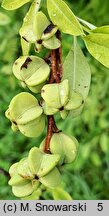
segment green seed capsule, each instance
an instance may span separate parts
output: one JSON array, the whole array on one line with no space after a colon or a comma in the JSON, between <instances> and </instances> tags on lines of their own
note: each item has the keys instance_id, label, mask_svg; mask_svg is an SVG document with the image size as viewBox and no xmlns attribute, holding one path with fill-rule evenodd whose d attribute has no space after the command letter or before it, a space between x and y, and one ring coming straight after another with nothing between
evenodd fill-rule
<instances>
[{"instance_id":1,"label":"green seed capsule","mask_svg":"<svg viewBox=\"0 0 109 216\"><path fill-rule=\"evenodd\" d=\"M8 111L9 111L8 114L10 117L10 119L13 119L16 123L17 124L25 124L37 118L41 115L43 111L41 107L40 107L36 98L32 95L29 93L23 92L17 95L11 100Z\"/></svg>"},{"instance_id":2,"label":"green seed capsule","mask_svg":"<svg viewBox=\"0 0 109 216\"><path fill-rule=\"evenodd\" d=\"M18 161L17 163L15 163L10 167L9 172L10 176L12 176L16 173L19 163Z\"/></svg>"},{"instance_id":3,"label":"green seed capsule","mask_svg":"<svg viewBox=\"0 0 109 216\"><path fill-rule=\"evenodd\" d=\"M60 145L58 138L56 141L56 138L54 143L56 142L57 143L56 148L58 145L58 150L57 151L60 156L60 161L59 159L58 165L62 165L64 160L64 155L61 154L61 152L62 146L59 146L59 143ZM43 151L44 151L45 145L45 138L41 143L39 148ZM51 139L52 141L52 139L54 135L53 135ZM50 142L50 147L51 145L51 140ZM56 144L54 144L54 145L55 145ZM51 151L51 150L50 149L50 151ZM54 154L54 153L53 152L53 154Z\"/></svg>"},{"instance_id":4,"label":"green seed capsule","mask_svg":"<svg viewBox=\"0 0 109 216\"><path fill-rule=\"evenodd\" d=\"M26 184L25 183L25 179L18 174L18 172L19 162L14 164L10 167L9 171L9 175L10 173L11 178L8 183L10 184L8 185L15 186ZM28 183L28 179L26 182L27 183Z\"/></svg>"},{"instance_id":5,"label":"green seed capsule","mask_svg":"<svg viewBox=\"0 0 109 216\"><path fill-rule=\"evenodd\" d=\"M52 155L46 154L36 147L35 147L31 149L29 155L29 165L32 172L33 173L35 173L33 174L38 176L38 178L39 178L48 174L57 164L60 158L60 156L56 154Z\"/></svg>"},{"instance_id":6,"label":"green seed capsule","mask_svg":"<svg viewBox=\"0 0 109 216\"><path fill-rule=\"evenodd\" d=\"M32 92L37 94L41 92L42 87L47 83L45 82L36 86L30 87L29 85L28 87Z\"/></svg>"},{"instance_id":7,"label":"green seed capsule","mask_svg":"<svg viewBox=\"0 0 109 216\"><path fill-rule=\"evenodd\" d=\"M15 132L16 131L19 129L25 136L30 137L36 137L40 135L43 131L45 126L45 117L46 116L42 115L43 110L41 106L39 106L37 99L32 95L28 93L24 92L15 96L12 100L9 106L9 108L6 112L6 115L8 119L12 122L12 128Z\"/></svg>"},{"instance_id":8,"label":"green seed capsule","mask_svg":"<svg viewBox=\"0 0 109 216\"><path fill-rule=\"evenodd\" d=\"M36 175L38 171L41 164L41 161L43 156L43 152L38 149L37 147L33 147L29 152L28 158L29 162L29 166L31 170L31 172L35 175Z\"/></svg>"},{"instance_id":9,"label":"green seed capsule","mask_svg":"<svg viewBox=\"0 0 109 216\"><path fill-rule=\"evenodd\" d=\"M59 112L61 113L60 114L62 119L66 119L69 113L67 110L63 110Z\"/></svg>"},{"instance_id":10,"label":"green seed capsule","mask_svg":"<svg viewBox=\"0 0 109 216\"><path fill-rule=\"evenodd\" d=\"M20 125L19 123L18 127L19 129L22 134L28 137L37 137L41 135L45 127L45 116L43 115L39 116L41 117L36 118L36 119L31 121L24 125Z\"/></svg>"},{"instance_id":11,"label":"green seed capsule","mask_svg":"<svg viewBox=\"0 0 109 216\"><path fill-rule=\"evenodd\" d=\"M13 72L16 78L23 82L28 86L33 87L41 84L45 82L48 78L50 74L50 68L46 62L42 59L38 57L34 56L22 56L16 60L13 66Z\"/></svg>"},{"instance_id":12,"label":"green seed capsule","mask_svg":"<svg viewBox=\"0 0 109 216\"><path fill-rule=\"evenodd\" d=\"M34 178L34 176L31 171L29 165L28 158L26 158L22 160L19 162L19 165L17 171L19 175L25 179L26 179L30 180Z\"/></svg>"},{"instance_id":13,"label":"green seed capsule","mask_svg":"<svg viewBox=\"0 0 109 216\"><path fill-rule=\"evenodd\" d=\"M40 196L41 196L42 192L40 188L37 189L37 190L33 192L30 196L27 196L21 199L22 200L39 200Z\"/></svg>"},{"instance_id":14,"label":"green seed capsule","mask_svg":"<svg viewBox=\"0 0 109 216\"><path fill-rule=\"evenodd\" d=\"M24 197L29 195L33 193L34 189L33 191L32 183L30 181L29 183L25 182L25 184L16 186L13 186L12 189L13 194L18 197Z\"/></svg>"},{"instance_id":15,"label":"green seed capsule","mask_svg":"<svg viewBox=\"0 0 109 216\"><path fill-rule=\"evenodd\" d=\"M37 41L41 39L42 36L44 31L50 24L50 22L45 15L45 14L40 11L41 12L39 12L36 14L33 26L33 30L34 34L36 37L36 39Z\"/></svg>"},{"instance_id":16,"label":"green seed capsule","mask_svg":"<svg viewBox=\"0 0 109 216\"><path fill-rule=\"evenodd\" d=\"M48 105L57 109L58 109L62 107L67 103L69 94L69 89L68 80L64 80L62 83L56 84L49 84L44 86L41 91L41 95L44 100Z\"/></svg>"},{"instance_id":17,"label":"green seed capsule","mask_svg":"<svg viewBox=\"0 0 109 216\"><path fill-rule=\"evenodd\" d=\"M43 109L45 114L48 115L53 115L57 113L58 111L59 110L50 106L45 102L42 103L42 107Z\"/></svg>"},{"instance_id":18,"label":"green seed capsule","mask_svg":"<svg viewBox=\"0 0 109 216\"><path fill-rule=\"evenodd\" d=\"M18 163L17 164L17 168L15 163L15 165L12 165L11 169L10 167L11 177L11 178L8 183L12 186L12 190L15 196L20 197L24 197L29 195L34 191L34 187L36 191L36 181L35 183L35 187L33 184L31 180L27 179L28 171L28 166L27 169L27 174L26 171L25 167L24 162L23 164L22 162L23 160L22 161ZM22 163L22 172L22 174L24 169L24 174L26 174L26 178L23 178L25 177L18 174L19 168L21 171L21 163ZM37 187L39 186L39 182L37 180ZM16 166L16 170L15 168ZM13 172L14 170L14 174Z\"/></svg>"},{"instance_id":19,"label":"green seed capsule","mask_svg":"<svg viewBox=\"0 0 109 216\"><path fill-rule=\"evenodd\" d=\"M23 21L23 24L19 32L20 32L21 37L26 41L24 42L31 43L35 43L36 39L36 36L34 35L33 28L34 20L38 10L39 10L41 0L34 0L29 9L29 10L26 15ZM24 48L23 50L27 52ZM27 49L28 51L28 46Z\"/></svg>"},{"instance_id":20,"label":"green seed capsule","mask_svg":"<svg viewBox=\"0 0 109 216\"><path fill-rule=\"evenodd\" d=\"M82 95L76 92L72 92L71 96L68 102L65 106L65 109L68 110L75 110L79 108L84 102Z\"/></svg>"},{"instance_id":21,"label":"green seed capsule","mask_svg":"<svg viewBox=\"0 0 109 216\"><path fill-rule=\"evenodd\" d=\"M58 164L60 157L58 154L51 155L47 154L45 154L42 159L41 165L37 173L38 177L40 178L46 175L52 170L53 170L54 167Z\"/></svg>"},{"instance_id":22,"label":"green seed capsule","mask_svg":"<svg viewBox=\"0 0 109 216\"><path fill-rule=\"evenodd\" d=\"M51 38L47 40L43 40L42 43L43 46L48 49L54 49L52 50L58 49L61 45L60 40L55 37L57 36L52 36Z\"/></svg>"},{"instance_id":23,"label":"green seed capsule","mask_svg":"<svg viewBox=\"0 0 109 216\"><path fill-rule=\"evenodd\" d=\"M36 148L38 147L33 147L30 151L28 157L23 159L19 162L14 164L11 166L9 171L11 178L9 181L9 185L13 186L12 187L12 190L15 196L20 197L24 197L29 196L35 191L37 191L40 186L40 182L41 183L51 188L53 188L59 185L60 181L60 174L56 166L58 163L60 159L60 155L56 154L47 154L42 151L43 150ZM57 181L55 181L54 176L57 178Z\"/></svg>"},{"instance_id":24,"label":"green seed capsule","mask_svg":"<svg viewBox=\"0 0 109 216\"><path fill-rule=\"evenodd\" d=\"M36 191L40 185L40 184L39 180L35 179L33 179L32 182L32 186L34 191Z\"/></svg>"},{"instance_id":25,"label":"green seed capsule","mask_svg":"<svg viewBox=\"0 0 109 216\"><path fill-rule=\"evenodd\" d=\"M25 179L18 174L16 174L18 173L14 174L11 178L8 183L10 186L14 186L23 185L24 184L25 186ZM28 179L26 182L27 183L29 183Z\"/></svg>"},{"instance_id":26,"label":"green seed capsule","mask_svg":"<svg viewBox=\"0 0 109 216\"><path fill-rule=\"evenodd\" d=\"M53 189L59 186L61 182L61 176L57 168L55 167L53 170L43 177L40 178L40 182L46 187Z\"/></svg>"},{"instance_id":27,"label":"green seed capsule","mask_svg":"<svg viewBox=\"0 0 109 216\"><path fill-rule=\"evenodd\" d=\"M69 194L69 193L66 192L63 188L59 187L57 188L54 189L56 190L52 190L52 193L54 200L72 200L72 198Z\"/></svg>"},{"instance_id":28,"label":"green seed capsule","mask_svg":"<svg viewBox=\"0 0 109 216\"><path fill-rule=\"evenodd\" d=\"M29 55L30 47L31 49L31 44L28 42L23 38L21 38L21 44L23 56L25 56Z\"/></svg>"},{"instance_id":29,"label":"green seed capsule","mask_svg":"<svg viewBox=\"0 0 109 216\"><path fill-rule=\"evenodd\" d=\"M59 162L59 166L60 165L64 163L71 163L75 160L77 153L78 146L78 142L75 137L73 137L71 138L64 134L65 133L59 132L61 133L57 133L53 134L53 135L50 142L50 149L51 153L55 154L59 154L61 157Z\"/></svg>"}]
</instances>

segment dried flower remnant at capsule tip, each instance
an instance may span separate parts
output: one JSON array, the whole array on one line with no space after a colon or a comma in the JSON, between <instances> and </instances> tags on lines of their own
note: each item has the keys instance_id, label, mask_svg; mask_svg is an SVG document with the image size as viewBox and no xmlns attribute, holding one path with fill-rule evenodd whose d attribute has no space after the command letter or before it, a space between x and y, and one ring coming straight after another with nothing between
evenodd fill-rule
<instances>
[{"instance_id":1,"label":"dried flower remnant at capsule tip","mask_svg":"<svg viewBox=\"0 0 109 216\"><path fill-rule=\"evenodd\" d=\"M39 180L39 178L36 174L34 177L35 180Z\"/></svg>"},{"instance_id":2,"label":"dried flower remnant at capsule tip","mask_svg":"<svg viewBox=\"0 0 109 216\"><path fill-rule=\"evenodd\" d=\"M62 106L59 110L59 111L63 111L64 110L64 106Z\"/></svg>"},{"instance_id":3,"label":"dried flower remnant at capsule tip","mask_svg":"<svg viewBox=\"0 0 109 216\"><path fill-rule=\"evenodd\" d=\"M28 68L28 64L33 61L30 59L32 58L28 57L27 58L23 64L20 69L23 70L21 69L26 68L27 69Z\"/></svg>"},{"instance_id":4,"label":"dried flower remnant at capsule tip","mask_svg":"<svg viewBox=\"0 0 109 216\"><path fill-rule=\"evenodd\" d=\"M42 40L40 38L37 42L38 44L42 44Z\"/></svg>"}]
</instances>

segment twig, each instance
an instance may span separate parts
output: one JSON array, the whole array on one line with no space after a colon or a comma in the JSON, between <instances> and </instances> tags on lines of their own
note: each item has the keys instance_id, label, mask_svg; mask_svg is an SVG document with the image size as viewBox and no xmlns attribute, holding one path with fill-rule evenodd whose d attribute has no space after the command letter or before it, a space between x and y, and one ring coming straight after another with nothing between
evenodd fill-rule
<instances>
[{"instance_id":1,"label":"twig","mask_svg":"<svg viewBox=\"0 0 109 216\"><path fill-rule=\"evenodd\" d=\"M47 134L45 143L45 147L44 152L49 154L50 153L50 149L49 146L52 135L53 121L53 116L48 116L48 123Z\"/></svg>"},{"instance_id":2,"label":"twig","mask_svg":"<svg viewBox=\"0 0 109 216\"><path fill-rule=\"evenodd\" d=\"M60 83L60 79L57 74L57 63L56 50L52 50L51 53L51 58L52 62L51 66L52 68L52 72L54 79L56 83Z\"/></svg>"},{"instance_id":3,"label":"twig","mask_svg":"<svg viewBox=\"0 0 109 216\"><path fill-rule=\"evenodd\" d=\"M50 67L51 65L51 72L49 82L49 84L56 83L60 83L62 76L63 71L62 64L62 45L60 48L56 50L52 50L50 56L47 57L50 58L51 63ZM50 141L52 137L52 134L55 133L59 133L60 131L57 127L55 123L54 116L52 115L50 116L46 116L49 118L48 119L47 136L46 136L44 152L50 154ZM57 38L61 40L61 36L59 30L57 33ZM45 60L48 61L48 59Z\"/></svg>"},{"instance_id":4,"label":"twig","mask_svg":"<svg viewBox=\"0 0 109 216\"><path fill-rule=\"evenodd\" d=\"M50 154L50 146L49 146L51 138L53 133L59 133L60 131L57 127L55 123L54 116L48 116L48 123L47 134L45 144L44 152L48 154Z\"/></svg>"}]
</instances>

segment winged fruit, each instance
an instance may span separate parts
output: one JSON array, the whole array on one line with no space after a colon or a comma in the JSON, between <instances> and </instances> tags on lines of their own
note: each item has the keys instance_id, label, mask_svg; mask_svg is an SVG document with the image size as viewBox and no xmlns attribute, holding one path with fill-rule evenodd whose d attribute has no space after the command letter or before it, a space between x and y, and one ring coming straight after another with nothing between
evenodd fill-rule
<instances>
[{"instance_id":1,"label":"winged fruit","mask_svg":"<svg viewBox=\"0 0 109 216\"><path fill-rule=\"evenodd\" d=\"M40 135L43 131L45 126L45 117L43 114L43 110L41 106L38 103L37 99L32 95L30 93L22 92L14 97L11 101L8 109L6 112L6 116L12 123L12 128L14 131L19 130L20 130L21 133L28 137L36 137Z\"/></svg>"},{"instance_id":2,"label":"winged fruit","mask_svg":"<svg viewBox=\"0 0 109 216\"><path fill-rule=\"evenodd\" d=\"M13 164L10 168L9 173L11 177L8 184L12 186L12 190L15 196L20 197L25 197L30 196L36 194L40 187L41 183L46 186L52 189L56 187L60 184L60 174L56 166L60 158L61 157L57 154L51 154L53 155L47 154L45 153L36 147L33 147L30 151L28 157L23 159L17 163ZM57 178L57 181L55 181L55 178Z\"/></svg>"}]
</instances>

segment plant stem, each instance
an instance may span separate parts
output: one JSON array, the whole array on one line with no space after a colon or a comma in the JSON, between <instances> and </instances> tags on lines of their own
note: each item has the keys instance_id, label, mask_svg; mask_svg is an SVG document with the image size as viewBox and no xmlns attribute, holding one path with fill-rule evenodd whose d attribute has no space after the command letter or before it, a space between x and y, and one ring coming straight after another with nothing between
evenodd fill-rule
<instances>
[{"instance_id":1,"label":"plant stem","mask_svg":"<svg viewBox=\"0 0 109 216\"><path fill-rule=\"evenodd\" d=\"M49 144L52 136L52 132L53 122L53 116L48 116L48 123L47 134L45 143L45 147L44 152L49 154L50 152Z\"/></svg>"},{"instance_id":2,"label":"plant stem","mask_svg":"<svg viewBox=\"0 0 109 216\"><path fill-rule=\"evenodd\" d=\"M49 84L56 83L60 83L62 76L63 69L62 66L62 45L60 48L56 50L52 50L51 53L51 73L50 75ZM51 116L47 116L48 120L47 134L45 142L45 145L44 152L50 154L50 141L52 137L52 134L55 133L59 133L60 131L57 127L55 123L54 117L52 114ZM61 40L61 36L59 30L57 33L57 38Z\"/></svg>"},{"instance_id":3,"label":"plant stem","mask_svg":"<svg viewBox=\"0 0 109 216\"><path fill-rule=\"evenodd\" d=\"M54 79L56 83L60 83L60 79L57 74L57 61L56 50L52 50L51 53L52 67L52 72Z\"/></svg>"},{"instance_id":4,"label":"plant stem","mask_svg":"<svg viewBox=\"0 0 109 216\"><path fill-rule=\"evenodd\" d=\"M45 144L44 152L48 154L50 154L50 147L49 146L51 138L53 133L59 133L60 131L57 127L55 123L54 116L50 115L52 116L48 116L48 123L47 134Z\"/></svg>"}]
</instances>

